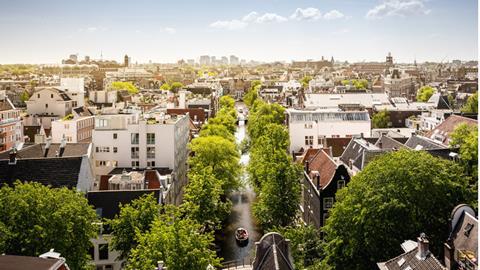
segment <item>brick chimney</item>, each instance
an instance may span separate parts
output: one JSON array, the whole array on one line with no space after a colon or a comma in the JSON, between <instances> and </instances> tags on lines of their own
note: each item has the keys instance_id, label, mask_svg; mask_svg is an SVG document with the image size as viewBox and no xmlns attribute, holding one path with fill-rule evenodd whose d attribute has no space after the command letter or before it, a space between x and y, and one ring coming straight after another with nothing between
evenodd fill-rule
<instances>
[{"instance_id":1,"label":"brick chimney","mask_svg":"<svg viewBox=\"0 0 480 270\"><path fill-rule=\"evenodd\" d=\"M45 150L44 155L44 157L47 157L51 144L52 139L50 138L52 137L48 137L46 140Z\"/></svg>"},{"instance_id":2,"label":"brick chimney","mask_svg":"<svg viewBox=\"0 0 480 270\"><path fill-rule=\"evenodd\" d=\"M429 242L425 234L426 233L421 233L419 237L417 239L418 248L416 256L419 260L425 260L430 253L429 248Z\"/></svg>"},{"instance_id":3,"label":"brick chimney","mask_svg":"<svg viewBox=\"0 0 480 270\"><path fill-rule=\"evenodd\" d=\"M308 175L310 172L309 163L308 159L305 163L305 170Z\"/></svg>"},{"instance_id":4,"label":"brick chimney","mask_svg":"<svg viewBox=\"0 0 480 270\"><path fill-rule=\"evenodd\" d=\"M15 147L13 148L12 149L9 154L9 160L8 164L11 165L15 165L17 160L16 157L17 152Z\"/></svg>"}]
</instances>

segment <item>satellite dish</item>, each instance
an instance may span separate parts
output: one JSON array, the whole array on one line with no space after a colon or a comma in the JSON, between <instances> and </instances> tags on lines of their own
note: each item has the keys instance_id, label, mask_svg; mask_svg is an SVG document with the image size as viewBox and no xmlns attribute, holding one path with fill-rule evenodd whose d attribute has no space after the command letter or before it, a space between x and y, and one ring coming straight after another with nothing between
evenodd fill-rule
<instances>
[{"instance_id":1,"label":"satellite dish","mask_svg":"<svg viewBox=\"0 0 480 270\"><path fill-rule=\"evenodd\" d=\"M473 216L475 216L475 212L474 211L471 207L466 204L460 204L453 209L451 215L451 230L453 231L464 213L468 213L472 215Z\"/></svg>"}]
</instances>

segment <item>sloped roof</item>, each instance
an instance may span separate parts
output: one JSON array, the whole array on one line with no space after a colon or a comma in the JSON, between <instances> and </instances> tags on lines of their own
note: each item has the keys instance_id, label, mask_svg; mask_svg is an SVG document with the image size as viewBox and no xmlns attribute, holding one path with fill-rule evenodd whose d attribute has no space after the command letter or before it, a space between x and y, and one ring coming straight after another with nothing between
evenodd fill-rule
<instances>
[{"instance_id":1,"label":"sloped roof","mask_svg":"<svg viewBox=\"0 0 480 270\"><path fill-rule=\"evenodd\" d=\"M21 159L17 159L15 164L9 164L9 159L4 159L0 160L0 184L10 184L17 180L21 180L23 182L38 182L44 185L49 185L53 187L61 187L76 188L81 167L82 157L62 157L58 158L43 158Z\"/></svg>"},{"instance_id":2,"label":"sloped roof","mask_svg":"<svg viewBox=\"0 0 480 270\"><path fill-rule=\"evenodd\" d=\"M319 150L315 156L310 159L310 165L309 163L310 171L310 178L314 182L315 175L315 171L319 172L320 176L320 186L323 190L330 183L332 179L335 174L337 167L337 165L324 150Z\"/></svg>"},{"instance_id":3,"label":"sloped roof","mask_svg":"<svg viewBox=\"0 0 480 270\"><path fill-rule=\"evenodd\" d=\"M389 151L388 149L381 149L374 144L379 139L369 140L362 138L352 138L351 142L350 142L342 155L340 159L344 164L349 165L351 160L353 166L360 170L362 170L374 157Z\"/></svg>"},{"instance_id":4,"label":"sloped roof","mask_svg":"<svg viewBox=\"0 0 480 270\"><path fill-rule=\"evenodd\" d=\"M478 219L465 211L463 215L457 225L453 230L451 237L453 239L453 243L456 250L463 251L466 253L470 253L470 252L474 254L476 260L478 260Z\"/></svg>"},{"instance_id":5,"label":"sloped roof","mask_svg":"<svg viewBox=\"0 0 480 270\"><path fill-rule=\"evenodd\" d=\"M411 269L420 270L442 270L447 269L430 253L425 260L421 260L416 257L416 252L417 254L418 247L412 250L392 259L388 260L389 261L383 263L379 263L379 268L387 270L403 270L408 269L408 265Z\"/></svg>"},{"instance_id":6,"label":"sloped roof","mask_svg":"<svg viewBox=\"0 0 480 270\"><path fill-rule=\"evenodd\" d=\"M288 242L284 239L282 235L272 232L264 235L257 244L256 249L256 256L253 263L253 270L270 270L274 269L281 270L294 270L293 264L290 260L290 254Z\"/></svg>"},{"instance_id":7,"label":"sloped roof","mask_svg":"<svg viewBox=\"0 0 480 270\"><path fill-rule=\"evenodd\" d=\"M17 151L17 159L36 158L41 158L45 157L46 147L46 143L40 144L34 144L23 148ZM63 154L60 156L65 157L79 157L88 154L88 149L91 143L68 143L64 148ZM47 157L56 157L57 153L60 153L60 143L51 143L46 156ZM0 159L9 159L9 152L0 153Z\"/></svg>"},{"instance_id":8,"label":"sloped roof","mask_svg":"<svg viewBox=\"0 0 480 270\"><path fill-rule=\"evenodd\" d=\"M415 150L426 150L441 149L445 149L446 147L445 146L430 139L425 137L414 135L409 138L405 144L408 148Z\"/></svg>"},{"instance_id":9,"label":"sloped roof","mask_svg":"<svg viewBox=\"0 0 480 270\"><path fill-rule=\"evenodd\" d=\"M450 133L454 131L457 126L463 123L474 126L473 125L477 126L478 124L477 120L457 115L451 115L432 130L428 132L425 136L431 139L439 140L443 145L448 145Z\"/></svg>"},{"instance_id":10,"label":"sloped roof","mask_svg":"<svg viewBox=\"0 0 480 270\"><path fill-rule=\"evenodd\" d=\"M0 269L19 270L53 270L60 269L64 265L65 261L62 259L44 258L27 256L5 255L0 255Z\"/></svg>"},{"instance_id":11,"label":"sloped roof","mask_svg":"<svg viewBox=\"0 0 480 270\"><path fill-rule=\"evenodd\" d=\"M382 149L396 149L405 148L404 144L394 139L387 136L381 136L377 141L375 144L377 146Z\"/></svg>"}]
</instances>

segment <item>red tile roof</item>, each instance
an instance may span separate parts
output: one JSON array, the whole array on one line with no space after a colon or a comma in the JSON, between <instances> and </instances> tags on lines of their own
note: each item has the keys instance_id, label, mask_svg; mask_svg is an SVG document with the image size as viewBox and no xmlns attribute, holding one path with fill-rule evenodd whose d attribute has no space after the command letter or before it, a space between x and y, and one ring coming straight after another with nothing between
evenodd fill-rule
<instances>
[{"instance_id":1,"label":"red tile roof","mask_svg":"<svg viewBox=\"0 0 480 270\"><path fill-rule=\"evenodd\" d=\"M337 167L337 165L324 150L320 150L314 157L310 159L309 167L310 171L309 175L313 182L317 184L315 177L315 172L313 171L318 171L320 175L320 185L323 190L330 182L335 174Z\"/></svg>"},{"instance_id":2,"label":"red tile roof","mask_svg":"<svg viewBox=\"0 0 480 270\"><path fill-rule=\"evenodd\" d=\"M459 125L463 123L469 125L473 125L478 126L477 120L457 115L451 115L435 128L427 133L425 137L437 140L441 140L441 143L448 146L449 142L449 136L452 131Z\"/></svg>"}]
</instances>

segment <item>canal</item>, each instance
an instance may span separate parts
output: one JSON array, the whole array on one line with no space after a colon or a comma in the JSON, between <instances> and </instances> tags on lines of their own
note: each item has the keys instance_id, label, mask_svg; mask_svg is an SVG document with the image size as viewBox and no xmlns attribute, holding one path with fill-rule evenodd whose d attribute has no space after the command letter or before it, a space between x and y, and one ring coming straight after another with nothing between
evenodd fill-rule
<instances>
[{"instance_id":1,"label":"canal","mask_svg":"<svg viewBox=\"0 0 480 270\"><path fill-rule=\"evenodd\" d=\"M255 242L261 238L261 233L254 219L252 212L252 204L256 196L248 181L248 177L245 168L249 161L249 152L241 155L240 162L244 168L241 178L244 187L230 195L230 199L233 205L231 213L222 231L216 235L220 249L218 255L224 259L224 262L231 262L235 261L239 264L243 263L248 264L253 261L255 248ZM238 227L242 227L248 230L249 234L249 240L248 245L242 247L237 244L235 238L235 231ZM236 140L239 145L246 135L246 127L244 121L240 121L235 134ZM240 108L245 111L244 104L237 104L237 110Z\"/></svg>"}]
</instances>

